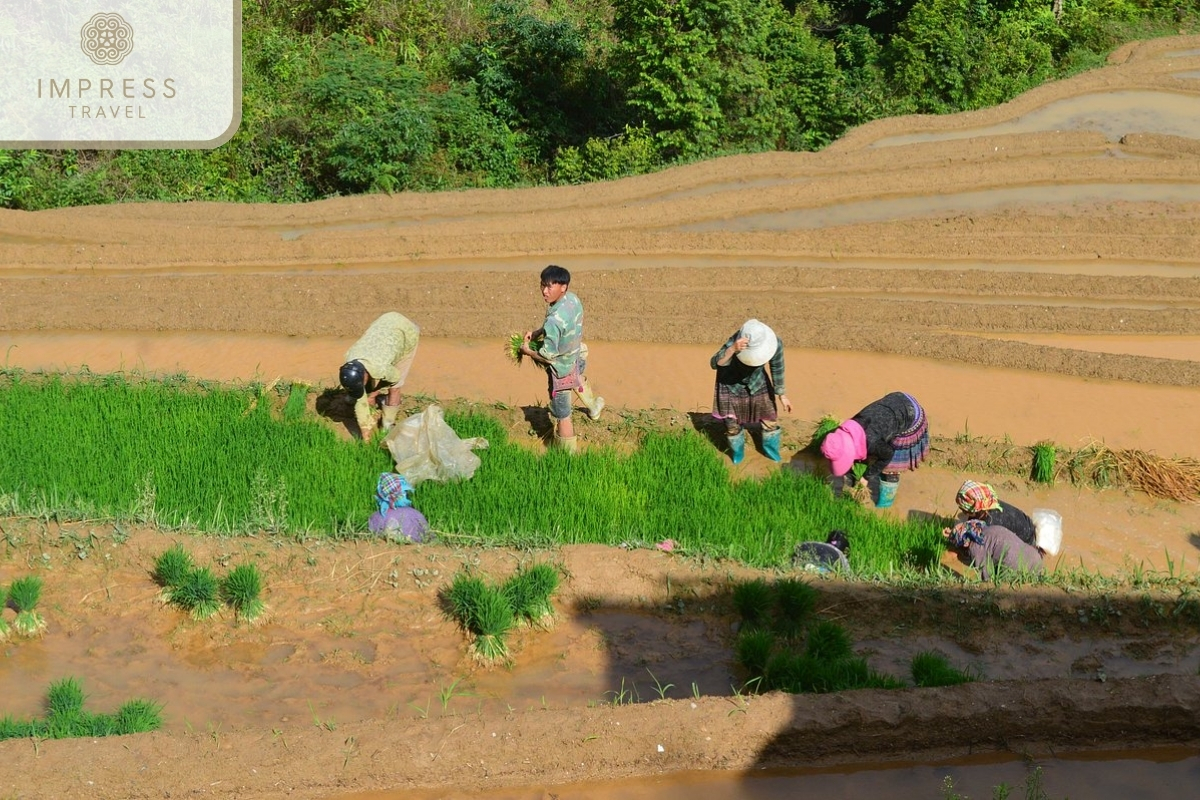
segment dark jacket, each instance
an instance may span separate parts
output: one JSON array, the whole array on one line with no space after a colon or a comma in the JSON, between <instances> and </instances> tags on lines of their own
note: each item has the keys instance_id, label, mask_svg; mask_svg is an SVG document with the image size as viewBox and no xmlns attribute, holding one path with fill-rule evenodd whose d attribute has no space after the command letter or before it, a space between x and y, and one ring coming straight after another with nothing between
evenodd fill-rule
<instances>
[{"instance_id":1,"label":"dark jacket","mask_svg":"<svg viewBox=\"0 0 1200 800\"><path fill-rule=\"evenodd\" d=\"M893 392L865 407L852 418L864 429L866 441L868 467L864 476L868 479L878 476L891 461L895 452L893 441L896 437L912 428L916 421L916 411L907 395L901 392Z\"/></svg>"},{"instance_id":2,"label":"dark jacket","mask_svg":"<svg viewBox=\"0 0 1200 800\"><path fill-rule=\"evenodd\" d=\"M997 497L1002 509L984 512L981 519L989 525L1006 528L1013 533L1025 544L1036 546L1036 531L1031 517L1022 510Z\"/></svg>"}]
</instances>

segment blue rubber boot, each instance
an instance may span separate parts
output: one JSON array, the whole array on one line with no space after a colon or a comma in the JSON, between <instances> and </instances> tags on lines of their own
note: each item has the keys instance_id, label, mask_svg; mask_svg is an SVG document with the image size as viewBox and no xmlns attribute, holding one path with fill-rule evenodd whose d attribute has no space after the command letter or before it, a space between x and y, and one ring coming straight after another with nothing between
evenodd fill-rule
<instances>
[{"instance_id":1,"label":"blue rubber boot","mask_svg":"<svg viewBox=\"0 0 1200 800\"><path fill-rule=\"evenodd\" d=\"M762 446L764 454L773 461L777 462L781 461L780 447L782 430L779 428L772 430L764 430L762 434Z\"/></svg>"},{"instance_id":2,"label":"blue rubber boot","mask_svg":"<svg viewBox=\"0 0 1200 800\"><path fill-rule=\"evenodd\" d=\"M738 464L744 460L746 435L744 429L734 436L727 436L732 456L732 464Z\"/></svg>"}]
</instances>

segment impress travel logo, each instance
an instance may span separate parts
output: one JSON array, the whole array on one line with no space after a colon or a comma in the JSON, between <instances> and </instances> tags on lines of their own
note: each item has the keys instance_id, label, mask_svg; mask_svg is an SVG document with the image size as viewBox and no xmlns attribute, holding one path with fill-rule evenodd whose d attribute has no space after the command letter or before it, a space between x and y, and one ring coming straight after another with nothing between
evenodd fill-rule
<instances>
[{"instance_id":1,"label":"impress travel logo","mask_svg":"<svg viewBox=\"0 0 1200 800\"><path fill-rule=\"evenodd\" d=\"M0 60L6 80L0 82L0 149L43 148L131 149L140 148L214 148L232 138L241 119L241 0L113 0L8 0L0 5Z\"/></svg>"}]
</instances>

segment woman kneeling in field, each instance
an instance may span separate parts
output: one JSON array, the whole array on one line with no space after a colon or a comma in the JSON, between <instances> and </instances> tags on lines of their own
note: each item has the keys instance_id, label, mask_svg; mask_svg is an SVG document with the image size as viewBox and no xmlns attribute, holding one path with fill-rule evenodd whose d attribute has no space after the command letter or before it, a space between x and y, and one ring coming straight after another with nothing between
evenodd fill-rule
<instances>
[{"instance_id":1,"label":"woman kneeling in field","mask_svg":"<svg viewBox=\"0 0 1200 800\"><path fill-rule=\"evenodd\" d=\"M1038 574L1044 570L1041 552L1035 547L1024 542L1013 531L998 525L990 525L979 519L969 519L943 530L943 534L954 547L966 550L969 556L971 566L977 570L984 581L998 579L998 573L1011 572Z\"/></svg>"}]
</instances>

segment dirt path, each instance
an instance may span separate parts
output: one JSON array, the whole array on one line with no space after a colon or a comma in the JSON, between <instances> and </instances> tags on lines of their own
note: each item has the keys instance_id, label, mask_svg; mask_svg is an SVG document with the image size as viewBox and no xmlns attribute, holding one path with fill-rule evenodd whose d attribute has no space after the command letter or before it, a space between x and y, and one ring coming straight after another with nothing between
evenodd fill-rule
<instances>
[{"instance_id":1,"label":"dirt path","mask_svg":"<svg viewBox=\"0 0 1200 800\"><path fill-rule=\"evenodd\" d=\"M477 355L541 317L535 274L549 261L567 265L586 304L597 380L628 415L651 406L703 414L712 398L706 355L749 316L768 321L789 346L789 376L803 400L790 431L827 411L846 415L893 387L926 397L943 431L1073 445L1086 436L1171 454L1200 456L1200 130L1200 37L1138 43L1115 54L1109 67L1031 92L1001 108L955 116L899 118L862 127L822 153L743 155L598 186L341 198L303 206L135 205L29 213L0 211L0 341L10 365L161 369L233 377L323 375L375 314L397 308L418 321L426 337L410 390L520 404L541 402L533 377ZM168 533L5 521L0 583L35 568L46 576L50 633L41 641L4 644L3 712L34 714L47 682L77 673L101 709L140 693L168 701L165 731L126 740L0 743L0 792L22 797L325 797L352 790L455 786L460 791L705 769L930 756L955 750L922 731L964 729L977 749L1085 747L1199 739L1195 623L1150 621L1158 599L988 598L988 637L965 635L958 609L915 619L912 596L828 597L875 659L898 668L914 647L935 645L980 665L989 680L952 690L754 698L744 709L730 688L729 617L719 601L728 565L711 570L653 551L570 549L553 555L571 568L559 626L548 639L529 638L514 671L486 673L472 667L458 632L436 611L436 588L466 559L510 570L520 554L354 544L297 546L251 538L197 542L213 559L251 555L268 562L273 622L256 630L191 623L154 604L146 563L172 539ZM1058 507L1068 516L1069 556L1099 570L1192 567L1200 538L1199 510L1125 493L1040 489L996 475L1022 504ZM960 475L924 469L905 482L897 513L945 508ZM637 681L643 702L655 696L645 671L686 690L662 704L604 705L626 681Z\"/></svg>"}]
</instances>

